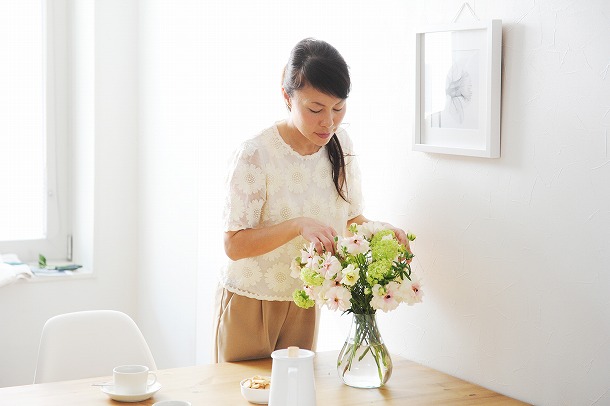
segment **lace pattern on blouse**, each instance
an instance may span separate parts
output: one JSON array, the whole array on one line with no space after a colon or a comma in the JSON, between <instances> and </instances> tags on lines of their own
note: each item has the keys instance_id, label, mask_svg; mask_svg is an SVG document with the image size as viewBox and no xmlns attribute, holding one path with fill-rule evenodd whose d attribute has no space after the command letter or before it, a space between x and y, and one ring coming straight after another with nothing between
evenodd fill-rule
<instances>
[{"instance_id":1,"label":"lace pattern on blouse","mask_svg":"<svg viewBox=\"0 0 610 406\"><path fill-rule=\"evenodd\" d=\"M224 212L225 231L231 231L269 226L300 216L311 217L331 226L339 233L343 233L348 220L362 213L362 200L360 184L360 174L352 149L352 143L344 129L336 131L345 156L348 203L339 196L333 183L331 166L325 147L313 154L302 156L295 151L281 138L276 124L253 138L244 142L234 155L227 180L227 196ZM275 300L290 301L294 290L299 287L299 281L290 276L290 262L297 256L307 240L299 236L286 244L264 255L233 261L229 259L220 276L221 284L228 290L241 295L260 300Z\"/></svg>"}]
</instances>

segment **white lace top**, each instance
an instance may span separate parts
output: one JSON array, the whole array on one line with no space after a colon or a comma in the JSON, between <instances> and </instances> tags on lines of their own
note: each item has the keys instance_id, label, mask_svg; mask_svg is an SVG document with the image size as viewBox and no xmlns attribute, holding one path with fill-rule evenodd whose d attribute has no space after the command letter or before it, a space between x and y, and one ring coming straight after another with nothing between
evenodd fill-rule
<instances>
[{"instance_id":1,"label":"white lace top","mask_svg":"<svg viewBox=\"0 0 610 406\"><path fill-rule=\"evenodd\" d=\"M227 179L228 190L224 213L225 231L231 231L268 226L301 216L311 217L331 226L339 233L344 233L347 221L362 213L362 202L359 171L352 149L352 143L345 130L340 128L337 132L345 156L348 203L338 195L332 179L332 170L325 147L313 154L303 156L292 149L280 135L276 124L253 138L244 142L236 152ZM298 255L306 240L299 236L288 243L264 255L233 261L229 259L221 274L221 284L229 291L255 299L290 301L294 290L299 286L299 281L290 276L290 262Z\"/></svg>"}]
</instances>

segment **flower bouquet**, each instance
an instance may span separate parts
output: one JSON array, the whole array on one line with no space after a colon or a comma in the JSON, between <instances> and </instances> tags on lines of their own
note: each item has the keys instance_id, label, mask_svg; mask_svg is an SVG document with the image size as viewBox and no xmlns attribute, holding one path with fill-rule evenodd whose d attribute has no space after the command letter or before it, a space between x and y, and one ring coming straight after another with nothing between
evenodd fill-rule
<instances>
[{"instance_id":1,"label":"flower bouquet","mask_svg":"<svg viewBox=\"0 0 610 406\"><path fill-rule=\"evenodd\" d=\"M321 307L325 306L332 310L340 310L354 315L350 334L343 347L338 360L338 371L345 383L351 386L362 387L380 387L390 378L392 366L390 357L377 328L375 316L377 309L386 312L397 308L400 303L411 305L421 302L423 294L419 279L412 274L410 264L413 254L399 242L394 233L381 222L369 222L361 225L353 224L348 228L352 235L344 238L336 237L337 249L334 255L328 252L318 253L312 243L301 251L301 256L294 259L291 266L291 276L303 280L303 287L294 291L293 300L299 307L308 308L317 305ZM407 238L411 241L415 240L414 234L408 234Z\"/></svg>"}]
</instances>

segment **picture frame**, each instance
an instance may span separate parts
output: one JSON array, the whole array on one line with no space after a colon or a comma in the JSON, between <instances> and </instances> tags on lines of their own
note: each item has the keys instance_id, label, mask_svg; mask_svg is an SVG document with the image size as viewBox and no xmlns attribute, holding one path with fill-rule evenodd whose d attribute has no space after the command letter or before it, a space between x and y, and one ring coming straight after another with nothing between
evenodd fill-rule
<instances>
[{"instance_id":1,"label":"picture frame","mask_svg":"<svg viewBox=\"0 0 610 406\"><path fill-rule=\"evenodd\" d=\"M502 21L496 19L469 23L457 23L426 27L415 31L416 48L415 125L412 150L426 152L492 158L500 158L501 73L502 35Z\"/></svg>"}]
</instances>

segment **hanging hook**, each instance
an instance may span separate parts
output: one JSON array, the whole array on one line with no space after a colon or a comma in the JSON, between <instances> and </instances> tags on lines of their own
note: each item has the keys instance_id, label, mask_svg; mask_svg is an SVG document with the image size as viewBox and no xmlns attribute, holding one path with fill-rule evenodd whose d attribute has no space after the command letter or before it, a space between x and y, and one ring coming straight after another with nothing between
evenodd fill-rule
<instances>
[{"instance_id":1,"label":"hanging hook","mask_svg":"<svg viewBox=\"0 0 610 406\"><path fill-rule=\"evenodd\" d=\"M474 18L478 21L480 20L468 2L464 2L456 15L452 22L455 23L461 14L465 6L466 7L467 7Z\"/></svg>"}]
</instances>

